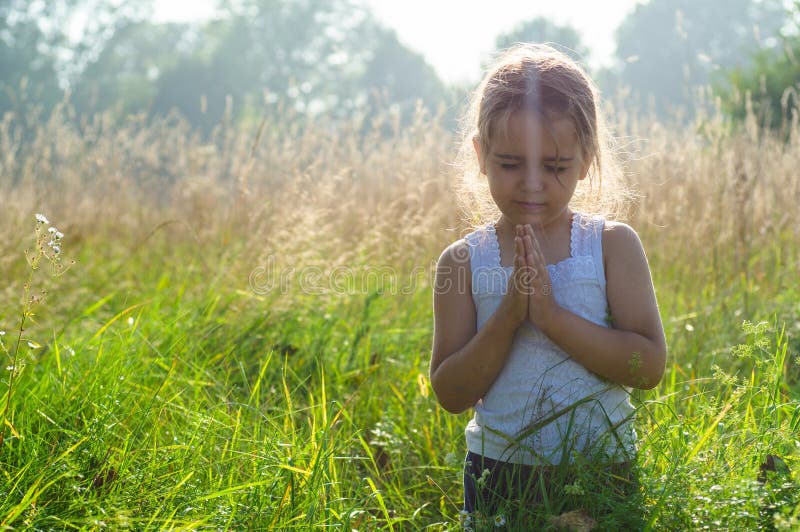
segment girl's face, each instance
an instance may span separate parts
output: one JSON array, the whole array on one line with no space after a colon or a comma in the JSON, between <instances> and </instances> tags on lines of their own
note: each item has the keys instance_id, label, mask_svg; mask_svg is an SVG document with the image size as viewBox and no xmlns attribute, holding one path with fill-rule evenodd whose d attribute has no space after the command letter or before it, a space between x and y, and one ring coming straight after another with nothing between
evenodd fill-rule
<instances>
[{"instance_id":1,"label":"girl's face","mask_svg":"<svg viewBox=\"0 0 800 532\"><path fill-rule=\"evenodd\" d=\"M512 115L507 124L506 135L500 134L490 142L488 153L481 153L478 141L474 141L482 173L486 175L493 198L505 219L512 227L517 224L529 224L543 228L569 220L570 215L568 206L578 181L584 179L589 167L582 159L575 129L571 120L557 117L545 123L532 112L518 111Z\"/></svg>"}]
</instances>

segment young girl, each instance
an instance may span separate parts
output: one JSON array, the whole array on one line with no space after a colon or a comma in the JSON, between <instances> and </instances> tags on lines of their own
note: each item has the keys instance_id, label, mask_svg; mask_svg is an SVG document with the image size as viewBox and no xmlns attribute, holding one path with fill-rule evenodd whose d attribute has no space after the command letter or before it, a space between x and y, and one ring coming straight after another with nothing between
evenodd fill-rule
<instances>
[{"instance_id":1,"label":"young girl","mask_svg":"<svg viewBox=\"0 0 800 532\"><path fill-rule=\"evenodd\" d=\"M594 86L577 64L551 47L526 45L513 48L500 57L476 91L466 139L494 205L492 221L449 246L440 256L436 271L431 382L441 406L455 414L474 407L474 416L466 428L465 511L492 514L504 500L519 499L528 508L542 502L539 488L557 476L558 464L602 464L610 476L623 476L635 456L635 435L632 424L631 388L651 389L659 383L665 367L666 344L647 261L638 236L630 226L572 210L578 188L598 189L603 166L611 166Z\"/></svg>"}]
</instances>

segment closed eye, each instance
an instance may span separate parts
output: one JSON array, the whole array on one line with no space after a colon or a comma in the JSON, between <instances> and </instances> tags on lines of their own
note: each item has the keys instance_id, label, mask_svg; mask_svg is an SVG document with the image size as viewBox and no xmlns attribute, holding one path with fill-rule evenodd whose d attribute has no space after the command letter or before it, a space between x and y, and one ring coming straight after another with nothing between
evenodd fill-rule
<instances>
[{"instance_id":1,"label":"closed eye","mask_svg":"<svg viewBox=\"0 0 800 532\"><path fill-rule=\"evenodd\" d=\"M502 169L507 170L513 170L518 168L520 164L516 163L501 163L500 165Z\"/></svg>"},{"instance_id":2,"label":"closed eye","mask_svg":"<svg viewBox=\"0 0 800 532\"><path fill-rule=\"evenodd\" d=\"M560 173L568 169L568 167L559 167L547 165L543 167L549 172L556 173Z\"/></svg>"}]
</instances>

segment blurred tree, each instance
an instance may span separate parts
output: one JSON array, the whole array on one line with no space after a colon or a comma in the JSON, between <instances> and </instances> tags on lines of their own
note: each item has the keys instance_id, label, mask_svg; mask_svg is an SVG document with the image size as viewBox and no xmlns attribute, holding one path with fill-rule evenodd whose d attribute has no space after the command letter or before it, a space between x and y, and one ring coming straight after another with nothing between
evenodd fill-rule
<instances>
[{"instance_id":1,"label":"blurred tree","mask_svg":"<svg viewBox=\"0 0 800 532\"><path fill-rule=\"evenodd\" d=\"M114 4L101 0L49 0L45 2L31 2L27 0L0 0L0 114L12 110L22 113L29 111L31 105L39 106L46 112L62 97L64 88L69 87L83 68L99 51L114 33L116 24L123 24L135 17L144 17L152 0L135 0ZM71 34L70 27L80 28L79 36Z\"/></svg>"},{"instance_id":2,"label":"blurred tree","mask_svg":"<svg viewBox=\"0 0 800 532\"><path fill-rule=\"evenodd\" d=\"M433 109L444 99L447 90L424 59L400 43L395 34L379 24L363 5L353 0L224 0L219 3L218 18L198 24L157 24L147 21L153 0L133 0L112 3L107 0L55 0L31 3L25 0L0 0L0 112L13 108L23 96L49 108L61 97L62 89L69 88L73 102L81 115L111 109L119 116L135 113L166 114L176 109L198 127L209 132L221 119L232 101L234 118L260 111L266 103L279 103L301 115L325 112L340 117L382 106L399 106L403 112L413 108L418 99Z\"/></svg>"},{"instance_id":3,"label":"blurred tree","mask_svg":"<svg viewBox=\"0 0 800 532\"><path fill-rule=\"evenodd\" d=\"M578 61L586 62L589 54L589 49L582 44L580 34L572 27L568 25L560 25L553 23L545 17L538 17L521 23L509 32L499 35L496 39L496 49L502 50L516 43L547 43L552 44Z\"/></svg>"},{"instance_id":4,"label":"blurred tree","mask_svg":"<svg viewBox=\"0 0 800 532\"><path fill-rule=\"evenodd\" d=\"M362 31L362 35L369 34L367 41L371 44L368 56L365 61L364 70L356 85L356 94L368 95L371 107L376 110L385 105L397 104L405 117L411 114L419 101L429 109L434 110L446 100L447 90L432 67L426 62L422 56L403 45L398 39L395 32L373 23L370 32Z\"/></svg>"},{"instance_id":5,"label":"blurred tree","mask_svg":"<svg viewBox=\"0 0 800 532\"><path fill-rule=\"evenodd\" d=\"M638 4L618 28L616 36L620 83L629 86L643 98L652 98L657 110L663 114L680 106L691 106L696 87L709 85L711 73L720 68L730 68L746 63L756 49L774 47L777 43L775 37L784 22L783 0L651 0L646 3Z\"/></svg>"},{"instance_id":6,"label":"blurred tree","mask_svg":"<svg viewBox=\"0 0 800 532\"><path fill-rule=\"evenodd\" d=\"M764 126L776 129L788 126L793 114L797 113L800 103L800 0L795 0L791 6L787 8L787 23L780 35L780 46L773 48L756 50L751 66L738 66L725 71L716 81L714 88L716 93L722 97L724 110L731 116L740 120L747 116L748 104Z\"/></svg>"},{"instance_id":7,"label":"blurred tree","mask_svg":"<svg viewBox=\"0 0 800 532\"><path fill-rule=\"evenodd\" d=\"M86 113L108 110L113 110L122 115L149 110L157 94L160 78L179 62L181 46L190 41L189 26L178 24L153 24L149 22L123 19L93 59L87 62L72 86L72 100L79 112Z\"/></svg>"},{"instance_id":8,"label":"blurred tree","mask_svg":"<svg viewBox=\"0 0 800 532\"><path fill-rule=\"evenodd\" d=\"M39 24L39 17L44 15L47 5L31 5L27 0L1 0L0 5L0 82L0 117L8 111L24 112L28 104L34 102L48 110L60 97L60 91L56 69L56 59L53 51L60 43L60 35L47 34Z\"/></svg>"},{"instance_id":9,"label":"blurred tree","mask_svg":"<svg viewBox=\"0 0 800 532\"><path fill-rule=\"evenodd\" d=\"M396 35L376 22L369 11L350 0L228 0L220 4L221 18L209 23L201 29L203 47L182 58L159 77L153 110L162 114L175 107L197 125L207 130L220 121L229 100L233 102L239 115L269 103L281 102L301 114L325 113L343 117L372 106L398 104L406 110L418 99L433 108L443 99L444 87L431 67L397 40Z\"/></svg>"}]
</instances>

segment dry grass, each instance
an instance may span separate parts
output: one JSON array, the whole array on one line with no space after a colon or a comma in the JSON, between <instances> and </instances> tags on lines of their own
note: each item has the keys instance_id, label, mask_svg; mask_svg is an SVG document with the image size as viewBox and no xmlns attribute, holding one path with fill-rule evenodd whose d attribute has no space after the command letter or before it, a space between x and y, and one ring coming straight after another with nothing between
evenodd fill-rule
<instances>
[{"instance_id":1,"label":"dry grass","mask_svg":"<svg viewBox=\"0 0 800 532\"><path fill-rule=\"evenodd\" d=\"M91 256L111 261L140 255L169 261L169 249L195 248L199 266L216 275L222 262L233 286L245 289L248 272L270 255L279 267L317 265L323 267L391 266L407 270L414 265L429 265L446 245L467 229L453 194L456 170L451 164L455 140L438 119L420 111L409 127L401 128L396 116L387 115L366 124L362 119L339 125L323 120L308 122L281 112L268 113L260 125L233 127L225 121L209 140L197 137L175 116L150 124L135 116L118 125L103 115L77 125L68 107L62 106L45 122L29 117L31 136L23 139L10 115L0 123L0 184L5 198L0 225L0 271L7 280L3 299L19 292L20 257L34 212L43 212L59 225L76 257L82 249L93 249ZM688 127L674 127L618 115L628 183L639 193L628 220L641 233L654 264L677 262L687 275L730 279L743 273L756 280L774 272L771 264L752 263L753 249L800 239L794 217L800 189L794 170L800 166L800 138L794 126L787 144L759 127L752 116L741 132L733 133L718 115L701 117ZM797 263L797 248L776 250L784 265ZM777 238L789 231L795 238Z\"/></svg>"}]
</instances>

